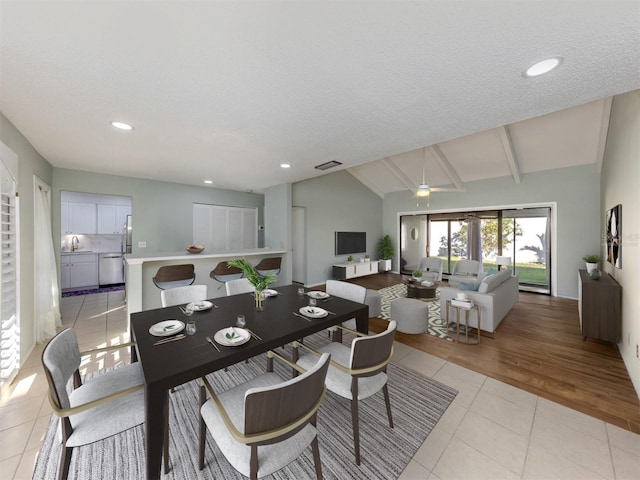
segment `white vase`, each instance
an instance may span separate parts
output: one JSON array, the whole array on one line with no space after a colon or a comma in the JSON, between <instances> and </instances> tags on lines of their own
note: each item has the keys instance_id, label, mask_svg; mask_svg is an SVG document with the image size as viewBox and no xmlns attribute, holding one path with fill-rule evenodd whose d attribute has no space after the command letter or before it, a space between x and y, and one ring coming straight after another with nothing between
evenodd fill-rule
<instances>
[{"instance_id":1,"label":"white vase","mask_svg":"<svg viewBox=\"0 0 640 480\"><path fill-rule=\"evenodd\" d=\"M586 265L587 273L590 273L592 270L597 269L599 264L597 263L592 263L586 262Z\"/></svg>"}]
</instances>

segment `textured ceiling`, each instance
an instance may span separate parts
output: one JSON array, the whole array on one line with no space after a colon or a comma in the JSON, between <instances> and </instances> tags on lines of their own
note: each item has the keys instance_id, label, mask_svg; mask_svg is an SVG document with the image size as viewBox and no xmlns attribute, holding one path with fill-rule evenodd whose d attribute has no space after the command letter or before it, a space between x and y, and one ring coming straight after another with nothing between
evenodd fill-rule
<instances>
[{"instance_id":1,"label":"textured ceiling","mask_svg":"<svg viewBox=\"0 0 640 480\"><path fill-rule=\"evenodd\" d=\"M640 3L614 1L397 1L375 2L347 1L252 2L178 1L156 2L0 1L0 110L47 160L58 167L200 185L205 178L213 179L213 187L259 191L276 184L297 181L323 174L313 166L335 159L379 194L417 186L424 165L430 185L463 189L464 182L499 176L524 174L540 170L601 161L611 96L640 88ZM535 61L555 55L564 57L563 65L549 75L526 80L521 72ZM128 121L136 128L127 134L110 127L110 120ZM279 169L280 162L291 162L290 170Z\"/></svg>"}]
</instances>

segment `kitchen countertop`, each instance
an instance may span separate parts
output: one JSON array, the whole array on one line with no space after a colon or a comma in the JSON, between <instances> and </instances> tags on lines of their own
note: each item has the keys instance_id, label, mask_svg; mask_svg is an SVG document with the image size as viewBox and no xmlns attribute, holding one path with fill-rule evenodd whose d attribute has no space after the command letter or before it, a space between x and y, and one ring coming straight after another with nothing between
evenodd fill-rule
<instances>
[{"instance_id":1,"label":"kitchen countertop","mask_svg":"<svg viewBox=\"0 0 640 480\"><path fill-rule=\"evenodd\" d=\"M285 249L255 248L256 249L218 250L206 250L199 254L192 254L186 251L161 253L156 252L147 254L125 254L126 263L130 265L148 262L178 260L191 260L206 259L228 257L236 257L279 254L283 254L287 252Z\"/></svg>"},{"instance_id":2,"label":"kitchen countertop","mask_svg":"<svg viewBox=\"0 0 640 480\"><path fill-rule=\"evenodd\" d=\"M118 251L109 250L105 251L85 251L79 250L81 251L73 251L75 252L67 251L63 251L62 250L61 255L74 255L89 254L93 254L97 255L102 254L122 254L122 252Z\"/></svg>"}]
</instances>

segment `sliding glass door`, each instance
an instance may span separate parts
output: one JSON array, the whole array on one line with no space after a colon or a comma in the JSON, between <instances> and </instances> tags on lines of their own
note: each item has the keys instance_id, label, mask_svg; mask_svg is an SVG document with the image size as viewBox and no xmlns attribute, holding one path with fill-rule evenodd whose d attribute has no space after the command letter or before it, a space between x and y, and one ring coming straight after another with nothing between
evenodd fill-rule
<instances>
[{"instance_id":1,"label":"sliding glass door","mask_svg":"<svg viewBox=\"0 0 640 480\"><path fill-rule=\"evenodd\" d=\"M513 226L513 230L518 232L518 235L503 235L503 254L511 258L511 267L518 278L522 290L534 291L544 293L550 293L551 289L550 278L550 260L551 256L550 245L550 207L510 210L504 210L502 214L504 220Z\"/></svg>"},{"instance_id":2,"label":"sliding glass door","mask_svg":"<svg viewBox=\"0 0 640 480\"><path fill-rule=\"evenodd\" d=\"M456 212L436 214L424 214L400 216L401 273L411 274L425 256L437 257L443 260L443 272L445 276L451 273L456 262L462 259L475 259L481 261L486 272L498 270L498 257L508 257L512 263L509 267L518 278L522 290L550 293L550 207L535 208Z\"/></svg>"}]
</instances>

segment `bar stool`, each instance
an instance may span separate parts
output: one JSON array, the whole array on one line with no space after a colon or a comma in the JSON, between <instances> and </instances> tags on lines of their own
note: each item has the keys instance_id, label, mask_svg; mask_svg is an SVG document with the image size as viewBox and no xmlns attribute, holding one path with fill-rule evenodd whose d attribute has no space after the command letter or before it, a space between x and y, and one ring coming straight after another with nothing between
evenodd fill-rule
<instances>
[{"instance_id":1,"label":"bar stool","mask_svg":"<svg viewBox=\"0 0 640 480\"><path fill-rule=\"evenodd\" d=\"M215 280L222 283L218 288L219 289L229 281L239 279L243 277L243 273L242 270L236 267L231 267L228 265L228 261L223 261L218 263L216 267L210 273L210 277Z\"/></svg>"},{"instance_id":2,"label":"bar stool","mask_svg":"<svg viewBox=\"0 0 640 480\"><path fill-rule=\"evenodd\" d=\"M274 257L270 258L264 258L254 267L259 275L264 276L270 273L279 274L281 270L281 265L282 257Z\"/></svg>"},{"instance_id":3,"label":"bar stool","mask_svg":"<svg viewBox=\"0 0 640 480\"><path fill-rule=\"evenodd\" d=\"M184 264L180 265L168 265L160 267L153 279L154 284L162 290L181 286L185 286L193 284L195 280L195 270L193 264Z\"/></svg>"}]
</instances>

